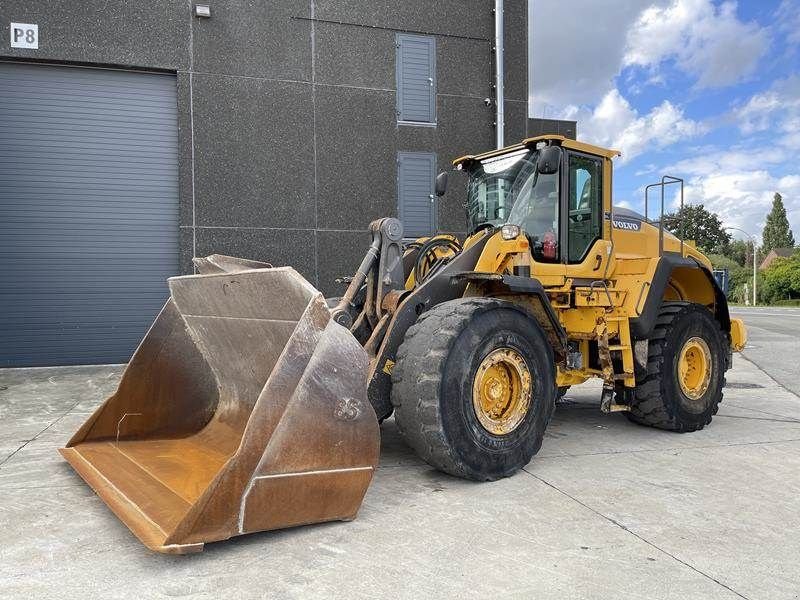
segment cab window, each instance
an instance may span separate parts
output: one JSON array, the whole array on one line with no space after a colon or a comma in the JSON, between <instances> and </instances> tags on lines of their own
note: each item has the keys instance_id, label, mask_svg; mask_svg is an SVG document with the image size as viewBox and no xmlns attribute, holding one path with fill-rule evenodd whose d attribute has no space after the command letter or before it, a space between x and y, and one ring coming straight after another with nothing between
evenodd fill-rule
<instances>
[{"instance_id":1,"label":"cab window","mask_svg":"<svg viewBox=\"0 0 800 600\"><path fill-rule=\"evenodd\" d=\"M519 189L514 191L516 199L508 219L508 223L517 224L524 230L530 240L533 257L537 262L558 262L560 257L558 236L559 228L559 174L538 174L534 169L527 179L519 182Z\"/></svg>"},{"instance_id":2,"label":"cab window","mask_svg":"<svg viewBox=\"0 0 800 600\"><path fill-rule=\"evenodd\" d=\"M570 154L569 159L568 224L568 262L573 263L581 262L595 241L601 237L602 231L602 163L601 159L575 154Z\"/></svg>"}]
</instances>

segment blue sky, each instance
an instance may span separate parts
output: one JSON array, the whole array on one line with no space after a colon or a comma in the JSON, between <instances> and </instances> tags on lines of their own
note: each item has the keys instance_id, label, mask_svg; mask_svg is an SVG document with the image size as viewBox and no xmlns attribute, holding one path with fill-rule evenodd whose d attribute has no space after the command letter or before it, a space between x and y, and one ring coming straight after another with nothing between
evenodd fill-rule
<instances>
[{"instance_id":1,"label":"blue sky","mask_svg":"<svg viewBox=\"0 0 800 600\"><path fill-rule=\"evenodd\" d=\"M759 237L775 191L782 193L796 240L800 235L800 0L753 0L736 2L708 0L529 0L531 20L531 116L578 120L578 139L622 150L623 156L615 162L614 203L642 210L644 186L668 174L686 179L686 202L700 203L720 215L726 225L739 227Z\"/></svg>"}]
</instances>

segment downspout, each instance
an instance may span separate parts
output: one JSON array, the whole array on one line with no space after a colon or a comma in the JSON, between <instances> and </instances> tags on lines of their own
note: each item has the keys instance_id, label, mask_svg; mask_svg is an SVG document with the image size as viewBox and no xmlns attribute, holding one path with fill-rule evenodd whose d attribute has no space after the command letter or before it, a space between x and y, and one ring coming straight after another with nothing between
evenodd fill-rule
<instances>
[{"instance_id":1,"label":"downspout","mask_svg":"<svg viewBox=\"0 0 800 600\"><path fill-rule=\"evenodd\" d=\"M495 71L496 77L495 86L496 96L495 100L496 110L496 147L500 148L504 147L504 38L504 27L503 0L495 0L495 6L494 10L495 16Z\"/></svg>"}]
</instances>

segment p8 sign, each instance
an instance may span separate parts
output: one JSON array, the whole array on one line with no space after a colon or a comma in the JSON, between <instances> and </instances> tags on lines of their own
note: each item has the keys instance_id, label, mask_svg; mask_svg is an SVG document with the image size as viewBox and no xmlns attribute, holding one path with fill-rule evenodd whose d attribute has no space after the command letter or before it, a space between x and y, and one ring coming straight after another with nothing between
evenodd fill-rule
<instances>
[{"instance_id":1,"label":"p8 sign","mask_svg":"<svg viewBox=\"0 0 800 600\"><path fill-rule=\"evenodd\" d=\"M10 25L10 40L12 48L19 48L38 49L39 45L38 32L38 24L12 23Z\"/></svg>"}]
</instances>

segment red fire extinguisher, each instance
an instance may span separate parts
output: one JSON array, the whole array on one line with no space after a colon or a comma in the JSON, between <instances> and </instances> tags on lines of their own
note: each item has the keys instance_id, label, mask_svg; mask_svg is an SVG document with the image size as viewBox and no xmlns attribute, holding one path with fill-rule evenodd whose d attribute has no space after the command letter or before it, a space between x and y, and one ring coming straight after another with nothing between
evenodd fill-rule
<instances>
[{"instance_id":1,"label":"red fire extinguisher","mask_svg":"<svg viewBox=\"0 0 800 600\"><path fill-rule=\"evenodd\" d=\"M557 245L555 235L553 231L549 231L543 234L542 251L543 257L547 259L555 259L556 255Z\"/></svg>"}]
</instances>

